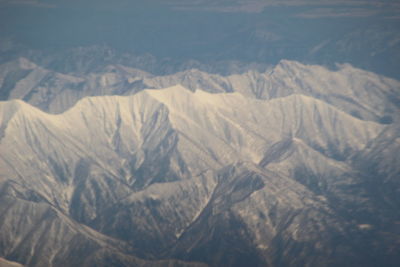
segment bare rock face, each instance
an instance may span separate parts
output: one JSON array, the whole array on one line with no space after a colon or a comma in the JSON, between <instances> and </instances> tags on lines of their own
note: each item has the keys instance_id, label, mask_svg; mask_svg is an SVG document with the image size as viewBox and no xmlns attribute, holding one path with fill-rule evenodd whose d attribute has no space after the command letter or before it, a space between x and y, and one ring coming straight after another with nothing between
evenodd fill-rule
<instances>
[{"instance_id":1,"label":"bare rock face","mask_svg":"<svg viewBox=\"0 0 400 267\"><path fill-rule=\"evenodd\" d=\"M267 73L249 73L224 77L194 71L170 76L157 77L120 66L111 73L77 78L50 73L28 62L22 61L6 68L27 69L7 86L10 98L24 98L32 104L17 99L0 103L0 257L28 266L378 266L395 266L400 254L399 210L400 170L398 116L399 82L345 66L335 72L319 67L284 61ZM18 84L49 74L55 85L52 97L41 98L39 87L24 92ZM101 96L87 97L97 85L105 89L96 91L100 95L112 94L124 87L126 96ZM74 96L68 84L83 84ZM5 72L3 67L3 85L14 70ZM30 104L55 112L65 111L59 114L46 113ZM158 88L172 86L167 88L143 90L140 86ZM132 87L121 84L127 78ZM68 101L61 105L57 98ZM141 86L132 85L140 80Z\"/></svg>"}]
</instances>

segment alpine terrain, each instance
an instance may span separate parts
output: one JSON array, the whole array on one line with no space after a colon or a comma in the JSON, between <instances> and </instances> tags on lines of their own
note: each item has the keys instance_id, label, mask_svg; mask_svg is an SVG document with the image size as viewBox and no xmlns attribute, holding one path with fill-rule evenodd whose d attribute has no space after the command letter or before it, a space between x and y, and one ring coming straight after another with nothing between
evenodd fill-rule
<instances>
[{"instance_id":1,"label":"alpine terrain","mask_svg":"<svg viewBox=\"0 0 400 267\"><path fill-rule=\"evenodd\" d=\"M400 262L400 5L398 0L212 0L80 0L0 0L0 267L349 267L399 267Z\"/></svg>"},{"instance_id":2,"label":"alpine terrain","mask_svg":"<svg viewBox=\"0 0 400 267\"><path fill-rule=\"evenodd\" d=\"M165 76L155 76L120 66L110 67L85 79L51 72L22 59L2 66L3 86L9 86L9 97L25 99L3 101L0 105L0 182L1 198L0 251L5 259L29 266L345 266L395 266L400 252L399 176L400 172L399 82L348 66L336 70L284 61L264 73L252 72L227 76L214 75L194 70ZM119 84L126 84L130 78L151 89L142 89L133 85L119 96L113 95ZM94 83L104 89L100 96L84 97L91 94ZM74 94L73 84L81 84L80 94ZM57 104L62 99L66 100L63 105Z\"/></svg>"}]
</instances>

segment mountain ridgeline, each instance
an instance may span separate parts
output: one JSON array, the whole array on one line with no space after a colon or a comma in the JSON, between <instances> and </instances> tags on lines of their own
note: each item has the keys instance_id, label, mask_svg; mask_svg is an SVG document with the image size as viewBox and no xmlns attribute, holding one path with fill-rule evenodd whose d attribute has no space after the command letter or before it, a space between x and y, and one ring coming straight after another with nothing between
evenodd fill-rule
<instances>
[{"instance_id":1,"label":"mountain ridgeline","mask_svg":"<svg viewBox=\"0 0 400 267\"><path fill-rule=\"evenodd\" d=\"M344 64L333 69L284 60L264 71L252 70L229 75L213 74L194 69L161 76L118 64L106 66L84 74L76 72L62 73L40 66L24 57L0 65L0 171L0 263L13 266L170 266L396 266L400 261L400 82Z\"/></svg>"}]
</instances>

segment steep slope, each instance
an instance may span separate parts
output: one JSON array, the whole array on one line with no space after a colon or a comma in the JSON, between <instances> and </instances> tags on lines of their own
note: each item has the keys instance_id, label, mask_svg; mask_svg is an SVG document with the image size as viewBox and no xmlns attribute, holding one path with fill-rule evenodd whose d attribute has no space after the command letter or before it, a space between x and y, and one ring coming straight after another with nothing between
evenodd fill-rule
<instances>
[{"instance_id":1,"label":"steep slope","mask_svg":"<svg viewBox=\"0 0 400 267\"><path fill-rule=\"evenodd\" d=\"M226 263L230 266L241 266L248 264L255 266L295 265L299 262L305 261L310 265L318 263L325 266L330 259L339 265L338 259L325 248L318 248L318 240L325 236L322 246L335 247L339 245L331 241L332 238L343 239L341 225L337 223L326 204L317 199L303 187L292 180L272 173L263 171L250 164L240 164L222 169L218 175L218 183L208 204L199 216L180 237L172 252L179 257L200 260L212 263L216 266ZM295 247L303 243L302 248L292 253L291 245ZM311 215L317 219L314 221L309 221L305 218ZM310 256L308 249L314 250L314 256ZM314 244L309 247L304 244L309 242ZM209 235L202 235L206 231ZM285 243L284 245L277 244L280 242ZM303 255L308 255L306 260ZM292 257L291 253L297 256Z\"/></svg>"},{"instance_id":2,"label":"steep slope","mask_svg":"<svg viewBox=\"0 0 400 267\"><path fill-rule=\"evenodd\" d=\"M0 200L1 204L0 250L3 257L28 266L130 266L204 266L200 264L191 264L173 260L159 261L146 261L132 256L132 249L125 243L105 236L71 219L41 197L40 192L32 190L30 188L12 181L8 181L0 185L1 196Z\"/></svg>"},{"instance_id":3,"label":"steep slope","mask_svg":"<svg viewBox=\"0 0 400 267\"><path fill-rule=\"evenodd\" d=\"M396 161L389 161L388 175L394 187L389 196L375 195L357 166L371 162L377 152L390 159L396 148L382 154L380 142L388 142L398 135L397 128L358 119L323 101L307 96L295 94L266 101L248 98L238 93L213 94L199 90L192 92L180 85L160 90L144 90L130 96L108 96L84 98L68 111L57 115L45 113L19 100L0 103L0 184L3 207L0 256L33 266L52 264L56 266L84 245L88 258L74 258L76 264L99 264L110 259L111 265L148 264L156 266L190 264L171 260L152 262L147 261L171 258L205 263L214 266L240 266L249 261L253 266L278 265L332 266L357 264L367 266L374 261L386 263L383 254L396 259L394 247L398 241L395 220L398 213L386 200L397 201L394 195L398 191ZM365 220L379 210L392 211L393 216L383 216L381 221ZM390 224L391 239L382 230ZM379 240L371 246L359 245L372 240ZM9 228L19 221L19 228ZM373 234L365 229L376 229ZM44 250L50 256L44 259ZM65 245L74 240L73 246Z\"/></svg>"},{"instance_id":4,"label":"steep slope","mask_svg":"<svg viewBox=\"0 0 400 267\"><path fill-rule=\"evenodd\" d=\"M10 153L8 160L26 162L19 169L31 169L32 162L25 158L19 159L18 151L29 148L35 154L52 158L57 164L61 160L66 163L76 161L78 157L103 161L99 166L113 171L113 159L121 154L135 159L137 166L146 164L146 156L154 156L153 151L157 150L160 158L163 153L172 153L177 146L179 152L171 159L173 164L179 166L178 161L183 160L189 168L188 172L197 174L206 169L214 169L241 159L256 162L260 161L267 148L285 136L302 138L309 145L329 155L343 157L352 151L359 150L383 128L377 124L358 120L322 102L305 96L295 95L267 102L247 99L238 94L226 95L214 95L200 91L193 93L179 86L164 90L147 90L130 97L100 97L81 100L72 110L60 115L49 115L18 101L7 103L11 107L6 110L17 110L3 127L4 135L8 131L14 134L7 136L10 140L4 143L6 153ZM7 148L7 144L17 142L15 149ZM50 134L51 138L43 140L37 137ZM39 171L42 176L47 172ZM128 166L122 166L126 172ZM113 176L120 176L117 171ZM100 134L93 138L95 132ZM153 173L151 177L158 176ZM178 173L184 173L183 169Z\"/></svg>"},{"instance_id":5,"label":"steep slope","mask_svg":"<svg viewBox=\"0 0 400 267\"><path fill-rule=\"evenodd\" d=\"M381 212L387 214L381 218L386 218L386 216L393 220L399 221L399 217L397 217L397 213L390 211L396 209L400 203L399 195L399 191L400 158L398 152L400 148L400 132L398 126L396 125L387 128L379 135L368 143L366 148L352 156L351 160L352 164L356 169L364 174L367 185L377 198L386 203L388 209Z\"/></svg>"}]
</instances>

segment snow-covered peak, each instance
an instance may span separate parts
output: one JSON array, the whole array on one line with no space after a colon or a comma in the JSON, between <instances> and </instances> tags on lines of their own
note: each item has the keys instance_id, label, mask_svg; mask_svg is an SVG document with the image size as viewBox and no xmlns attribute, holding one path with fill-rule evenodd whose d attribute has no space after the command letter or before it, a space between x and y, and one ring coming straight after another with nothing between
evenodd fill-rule
<instances>
[{"instance_id":1,"label":"snow-covered peak","mask_svg":"<svg viewBox=\"0 0 400 267\"><path fill-rule=\"evenodd\" d=\"M244 227L253 235L258 248L266 249L281 231L294 240L320 242L321 229L343 228L334 220L339 220L328 204L337 203L329 200L345 199L344 206L351 202L364 207L368 190L359 181L359 170L352 168L352 161L365 164L354 155L373 161L384 152L385 157L396 154L396 146L381 150L375 147L383 142L386 148L397 135L391 133L381 134L388 126L354 117L334 105L308 95L295 93L263 100L237 93L212 93L198 89L193 91L179 84L163 89L145 89L128 96L98 96L84 97L66 112L55 115L46 113L20 100L0 102L0 190L8 200L4 209L13 213L11 201L18 200L18 208L22 203L57 210L62 220L84 223L121 240L127 240L139 251L156 255L166 250L184 251L204 230L220 225L233 232L231 225L226 226L226 215L240 219ZM396 165L397 157L373 166ZM398 168L392 167L389 181L395 182ZM0 229L13 229L14 221L10 221L9 226L0 225ZM15 244L24 239L19 237L10 239ZM59 231L54 231L54 237L62 236ZM31 213L38 215L36 207ZM293 218L293 222L288 222L287 218ZM305 230L306 226L316 230ZM309 216L315 218L310 223Z\"/></svg>"}]
</instances>

